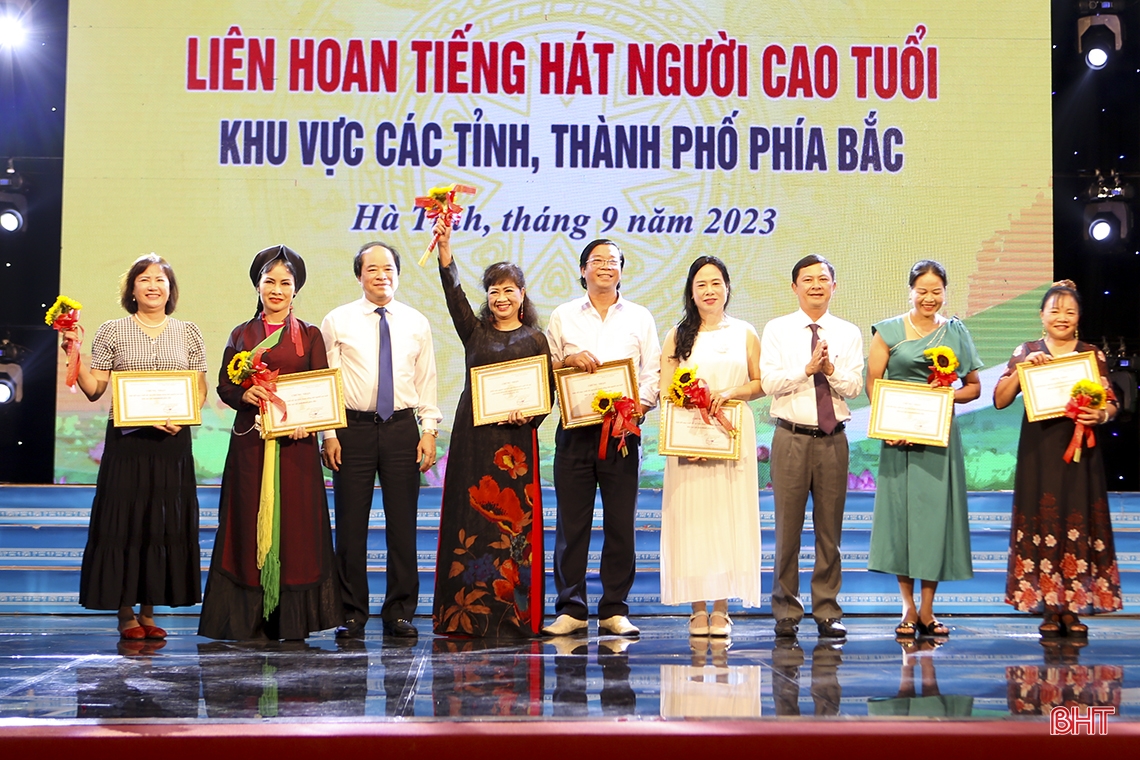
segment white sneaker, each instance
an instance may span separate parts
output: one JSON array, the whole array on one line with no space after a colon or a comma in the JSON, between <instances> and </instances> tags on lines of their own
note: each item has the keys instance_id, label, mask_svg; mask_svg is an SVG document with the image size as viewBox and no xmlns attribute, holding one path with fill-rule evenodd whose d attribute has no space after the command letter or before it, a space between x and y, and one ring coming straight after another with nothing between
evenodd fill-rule
<instances>
[{"instance_id":1,"label":"white sneaker","mask_svg":"<svg viewBox=\"0 0 1140 760\"><path fill-rule=\"evenodd\" d=\"M599 621L599 634L608 634L612 635L636 637L640 635L640 629L633 625L627 617L623 615L616 615Z\"/></svg>"},{"instance_id":2,"label":"white sneaker","mask_svg":"<svg viewBox=\"0 0 1140 760\"><path fill-rule=\"evenodd\" d=\"M727 613L715 611L710 615L708 632L710 636L723 638L731 635L733 625L731 620Z\"/></svg>"},{"instance_id":3,"label":"white sneaker","mask_svg":"<svg viewBox=\"0 0 1140 760\"><path fill-rule=\"evenodd\" d=\"M563 636L573 634L579 632L585 632L588 627L588 621L578 619L566 614L559 614L553 623L543 628L542 633L548 636Z\"/></svg>"}]
</instances>

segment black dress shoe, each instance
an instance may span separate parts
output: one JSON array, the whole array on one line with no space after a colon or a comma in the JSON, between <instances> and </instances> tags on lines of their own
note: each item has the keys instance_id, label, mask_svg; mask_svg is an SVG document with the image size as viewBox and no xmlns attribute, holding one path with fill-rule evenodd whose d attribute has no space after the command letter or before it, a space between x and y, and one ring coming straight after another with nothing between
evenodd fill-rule
<instances>
[{"instance_id":1,"label":"black dress shoe","mask_svg":"<svg viewBox=\"0 0 1140 760\"><path fill-rule=\"evenodd\" d=\"M776 636L781 638L786 637L795 637L798 632L798 621L793 618L783 618L778 620L775 626L775 632Z\"/></svg>"},{"instance_id":2,"label":"black dress shoe","mask_svg":"<svg viewBox=\"0 0 1140 760\"><path fill-rule=\"evenodd\" d=\"M416 638L418 635L418 630L407 620L400 619L396 620L385 620L383 624L384 635L401 638Z\"/></svg>"},{"instance_id":3,"label":"black dress shoe","mask_svg":"<svg viewBox=\"0 0 1140 760\"><path fill-rule=\"evenodd\" d=\"M819 637L832 638L845 638L847 634L847 629L837 618L823 620L818 622Z\"/></svg>"},{"instance_id":4,"label":"black dress shoe","mask_svg":"<svg viewBox=\"0 0 1140 760\"><path fill-rule=\"evenodd\" d=\"M337 628L335 633L336 639L362 639L365 635L365 625L354 620L347 620L344 625Z\"/></svg>"}]
</instances>

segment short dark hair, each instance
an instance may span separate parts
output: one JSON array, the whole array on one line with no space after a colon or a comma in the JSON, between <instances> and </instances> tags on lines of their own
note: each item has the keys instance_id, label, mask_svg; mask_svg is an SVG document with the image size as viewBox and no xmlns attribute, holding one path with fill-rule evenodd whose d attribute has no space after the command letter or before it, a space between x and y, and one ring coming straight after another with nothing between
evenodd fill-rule
<instances>
[{"instance_id":1,"label":"short dark hair","mask_svg":"<svg viewBox=\"0 0 1140 760\"><path fill-rule=\"evenodd\" d=\"M520 267L510 262L498 262L488 266L484 271L482 279L483 288L486 293L491 287L509 281L521 290L525 291L526 287L525 277ZM528 294L524 294L520 307L522 310L521 323L529 327L538 328L538 320L537 311ZM484 323L494 326L494 317L491 313L488 303L485 298L478 316Z\"/></svg>"},{"instance_id":2,"label":"short dark hair","mask_svg":"<svg viewBox=\"0 0 1140 760\"><path fill-rule=\"evenodd\" d=\"M932 273L940 278L944 287L948 287L948 280L945 268L939 262L931 260L920 260L913 265L908 278L908 286L913 288L916 281L919 277L925 274Z\"/></svg>"},{"instance_id":3,"label":"short dark hair","mask_svg":"<svg viewBox=\"0 0 1140 760\"><path fill-rule=\"evenodd\" d=\"M827 259L820 255L816 254L810 254L797 261L792 270L792 276L791 280L794 285L797 282L799 273L803 268L818 264L826 265L833 281L836 279L835 268Z\"/></svg>"},{"instance_id":4,"label":"short dark hair","mask_svg":"<svg viewBox=\"0 0 1140 760\"><path fill-rule=\"evenodd\" d=\"M624 270L624 254L617 243L610 239L595 239L585 246L580 256L580 270L585 269L589 257L593 250L601 245L610 245L618 250L620 264L620 268ZM580 285L584 289L588 286L583 275L580 279ZM617 288L620 289L620 281Z\"/></svg>"},{"instance_id":5,"label":"short dark hair","mask_svg":"<svg viewBox=\"0 0 1140 760\"><path fill-rule=\"evenodd\" d=\"M389 251L392 255L398 275L400 273L401 265L400 255L396 248L388 243L377 241L373 241L365 244L360 248L354 258L353 267L355 276L359 279L362 273L363 261L363 255L370 249L376 247L380 247Z\"/></svg>"},{"instance_id":6,"label":"short dark hair","mask_svg":"<svg viewBox=\"0 0 1140 760\"><path fill-rule=\"evenodd\" d=\"M178 298L178 288L173 270L166 260L154 253L150 253L136 259L123 277L120 300L121 307L130 314L138 313L138 304L133 294L135 282L140 275L152 265L156 264L160 266L169 284L169 293L165 308L165 314L172 314L175 310Z\"/></svg>"}]
</instances>

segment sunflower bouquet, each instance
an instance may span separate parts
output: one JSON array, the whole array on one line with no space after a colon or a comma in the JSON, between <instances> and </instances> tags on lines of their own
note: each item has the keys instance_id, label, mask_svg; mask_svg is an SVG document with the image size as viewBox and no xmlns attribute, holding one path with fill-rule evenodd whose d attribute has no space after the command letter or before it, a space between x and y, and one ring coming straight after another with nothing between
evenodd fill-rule
<instances>
[{"instance_id":1,"label":"sunflower bouquet","mask_svg":"<svg viewBox=\"0 0 1140 760\"><path fill-rule=\"evenodd\" d=\"M599 460L606 460L609 437L619 438L618 449L624 457L628 455L628 447L626 441L627 434L641 435L640 427L633 420L639 415L634 400L618 392L599 390L595 395L591 405L592 409L603 416L602 428L599 445Z\"/></svg>"},{"instance_id":2,"label":"sunflower bouquet","mask_svg":"<svg viewBox=\"0 0 1140 760\"><path fill-rule=\"evenodd\" d=\"M65 383L74 393L80 365L79 357L84 331L79 321L82 304L64 295L59 295L45 316L45 323L60 333L71 331L77 331L81 337L76 339L64 339L62 347L67 352L68 360L66 378Z\"/></svg>"},{"instance_id":3,"label":"sunflower bouquet","mask_svg":"<svg viewBox=\"0 0 1140 760\"><path fill-rule=\"evenodd\" d=\"M690 367L678 367L675 371L672 382L666 393L667 399L675 405L681 407L698 409L705 423L711 425L714 417L710 413L712 395L707 382L697 376L697 366ZM717 411L715 418L725 431L732 435L736 432L732 424L723 412Z\"/></svg>"},{"instance_id":4,"label":"sunflower bouquet","mask_svg":"<svg viewBox=\"0 0 1140 760\"><path fill-rule=\"evenodd\" d=\"M432 187L426 196L416 197L414 203L415 208L424 208L426 218L433 221L442 215L448 226L452 226L464 208L454 202L456 193L464 193L473 195L477 192L475 187L461 184ZM438 235L433 235L432 239L418 263L422 267L438 242Z\"/></svg>"},{"instance_id":5,"label":"sunflower bouquet","mask_svg":"<svg viewBox=\"0 0 1140 760\"><path fill-rule=\"evenodd\" d=\"M275 394L278 370L269 370L268 366L261 358L266 349L262 348L254 351L244 351L236 353L227 366L227 374L232 383L248 389L255 385L265 389L271 402L281 410L283 423L287 417L287 412L285 402Z\"/></svg>"},{"instance_id":6,"label":"sunflower bouquet","mask_svg":"<svg viewBox=\"0 0 1140 760\"><path fill-rule=\"evenodd\" d=\"M931 372L927 378L928 382L935 383L941 387L951 387L959 378L956 371L960 364L953 350L947 346L937 346L924 350L924 356L932 362L929 368Z\"/></svg>"},{"instance_id":7,"label":"sunflower bouquet","mask_svg":"<svg viewBox=\"0 0 1140 760\"><path fill-rule=\"evenodd\" d=\"M1096 443L1094 431L1078 420L1079 414L1085 409L1100 410L1106 407L1108 396L1106 389L1098 383L1087 379L1082 379L1073 385L1064 415L1074 420L1075 426L1073 435L1063 457L1065 463L1080 462L1082 446L1086 443L1089 448L1095 447Z\"/></svg>"}]
</instances>

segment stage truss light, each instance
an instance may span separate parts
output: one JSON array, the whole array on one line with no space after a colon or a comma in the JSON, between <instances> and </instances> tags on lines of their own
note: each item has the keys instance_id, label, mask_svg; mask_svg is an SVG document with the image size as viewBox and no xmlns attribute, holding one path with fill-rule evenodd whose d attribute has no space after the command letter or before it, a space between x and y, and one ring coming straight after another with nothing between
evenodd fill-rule
<instances>
[{"instance_id":1,"label":"stage truss light","mask_svg":"<svg viewBox=\"0 0 1140 760\"><path fill-rule=\"evenodd\" d=\"M5 14L0 15L0 48L13 49L20 47L24 41L26 35L21 18L15 15Z\"/></svg>"},{"instance_id":2,"label":"stage truss light","mask_svg":"<svg viewBox=\"0 0 1140 760\"><path fill-rule=\"evenodd\" d=\"M1079 4L1080 9L1088 14L1077 18L1078 51L1084 56L1087 67L1096 70L1103 69L1111 60L1114 54L1122 48L1124 39L1124 28L1119 16L1111 12L1117 9L1121 4L1119 0L1083 0Z\"/></svg>"},{"instance_id":3,"label":"stage truss light","mask_svg":"<svg viewBox=\"0 0 1140 760\"><path fill-rule=\"evenodd\" d=\"M1102 244L1109 244L1127 239L1130 235L1132 224L1131 210L1128 201L1134 194L1134 187L1124 181L1117 170L1111 170L1107 176L1099 169L1095 172L1095 179L1086 190L1087 204L1084 210L1084 238Z\"/></svg>"},{"instance_id":4,"label":"stage truss light","mask_svg":"<svg viewBox=\"0 0 1140 760\"><path fill-rule=\"evenodd\" d=\"M4 406L22 401L23 393L23 387L22 368L16 364L0 363L0 406Z\"/></svg>"},{"instance_id":5,"label":"stage truss light","mask_svg":"<svg viewBox=\"0 0 1140 760\"><path fill-rule=\"evenodd\" d=\"M25 232L27 224L27 200L22 194L0 192L0 234L13 234Z\"/></svg>"}]
</instances>

